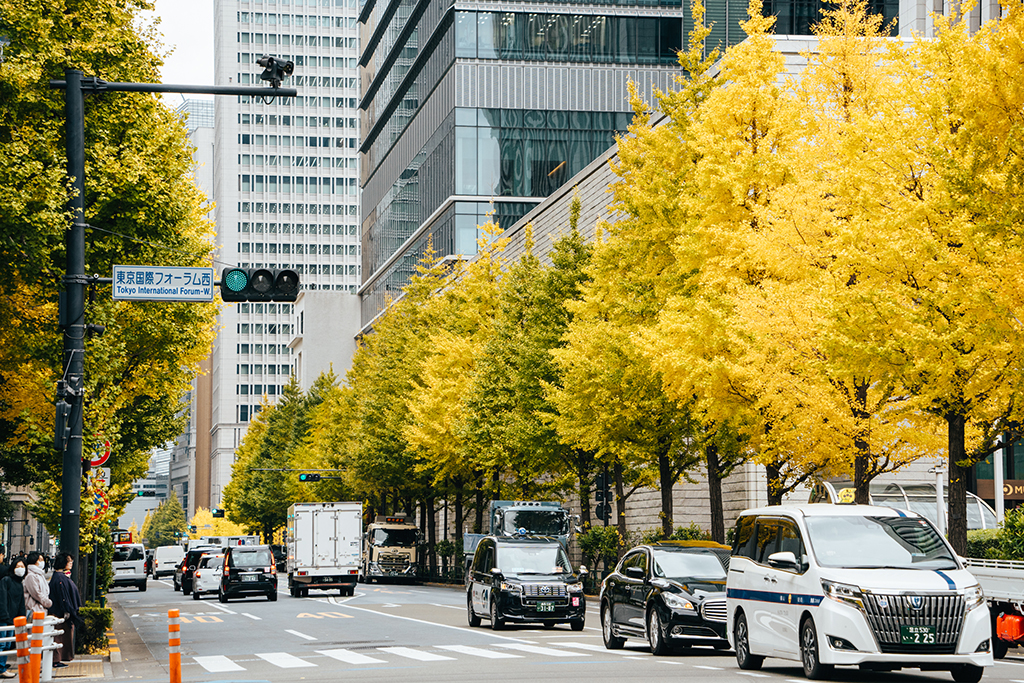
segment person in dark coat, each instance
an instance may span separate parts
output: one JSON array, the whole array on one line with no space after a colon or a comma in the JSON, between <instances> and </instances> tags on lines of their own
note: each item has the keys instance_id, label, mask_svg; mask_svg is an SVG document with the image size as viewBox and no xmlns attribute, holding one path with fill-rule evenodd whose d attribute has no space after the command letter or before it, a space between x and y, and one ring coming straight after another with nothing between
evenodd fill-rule
<instances>
[{"instance_id":1,"label":"person in dark coat","mask_svg":"<svg viewBox=\"0 0 1024 683\"><path fill-rule=\"evenodd\" d=\"M9 568L5 561L5 547L0 543L0 637L4 638L14 636L13 621L16 616L20 616L22 612L11 612L11 602L8 598L5 583L8 579ZM10 661L8 655L0 655L0 678L12 678L16 676L16 667L10 666ZM12 649L12 643L0 643L0 653ZM21 592L21 587L19 582L17 591Z\"/></svg>"},{"instance_id":2,"label":"person in dark coat","mask_svg":"<svg viewBox=\"0 0 1024 683\"><path fill-rule=\"evenodd\" d=\"M64 623L58 627L64 631L58 638L62 646L54 652L54 668L68 666L64 663L74 659L75 629L84 625L79 614L82 602L78 588L70 577L73 566L73 558L69 553L61 552L57 556L49 586L49 592L52 603L48 611L50 615L65 619Z\"/></svg>"}]
</instances>

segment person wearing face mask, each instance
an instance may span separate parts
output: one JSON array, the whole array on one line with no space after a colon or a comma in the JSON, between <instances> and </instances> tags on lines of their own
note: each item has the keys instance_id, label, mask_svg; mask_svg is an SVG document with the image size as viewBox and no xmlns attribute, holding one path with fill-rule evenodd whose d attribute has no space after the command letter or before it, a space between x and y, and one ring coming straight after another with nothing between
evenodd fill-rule
<instances>
[{"instance_id":1,"label":"person wearing face mask","mask_svg":"<svg viewBox=\"0 0 1024 683\"><path fill-rule=\"evenodd\" d=\"M27 572L22 584L23 585L27 616L31 620L33 612L38 611L45 612L52 604L49 595L49 587L45 577L45 559L38 551L29 553L27 560Z\"/></svg>"},{"instance_id":2,"label":"person wearing face mask","mask_svg":"<svg viewBox=\"0 0 1024 683\"><path fill-rule=\"evenodd\" d=\"M63 634L57 638L62 647L54 651L54 668L67 666L66 662L74 660L75 632L85 626L78 613L82 603L79 590L71 578L73 559L70 554L62 552L57 555L49 586L52 605L49 610L50 614L65 620L61 627Z\"/></svg>"},{"instance_id":3,"label":"person wearing face mask","mask_svg":"<svg viewBox=\"0 0 1024 683\"><path fill-rule=\"evenodd\" d=\"M5 562L5 547L0 543L0 638L13 637L13 619L21 613L11 613L5 584L8 580L9 569ZM0 654L0 674L0 678L13 678L17 672L9 664L7 655ZM0 642L0 653L6 651L11 649L11 643Z\"/></svg>"},{"instance_id":4,"label":"person wearing face mask","mask_svg":"<svg viewBox=\"0 0 1024 683\"><path fill-rule=\"evenodd\" d=\"M0 576L0 632L4 631L5 626L13 629L13 618L26 614L26 609L22 582L27 572L25 558L19 556L11 563L10 570L7 574ZM6 669L0 672L0 678L13 678L17 676L16 667L8 660ZM14 633L10 629L7 633Z\"/></svg>"}]
</instances>

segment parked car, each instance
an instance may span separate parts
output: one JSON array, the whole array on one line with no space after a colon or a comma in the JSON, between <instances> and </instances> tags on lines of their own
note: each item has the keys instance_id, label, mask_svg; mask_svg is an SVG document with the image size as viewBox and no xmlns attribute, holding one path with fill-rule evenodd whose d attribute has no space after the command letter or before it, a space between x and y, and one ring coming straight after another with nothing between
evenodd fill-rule
<instances>
[{"instance_id":1,"label":"parked car","mask_svg":"<svg viewBox=\"0 0 1024 683\"><path fill-rule=\"evenodd\" d=\"M892 508L854 505L811 504L796 506L774 506L744 511L737 521L727 581L728 635L741 670L759 669L767 655L801 662L808 679L828 678L836 665L858 665L863 669L890 671L905 668L950 671L956 683L976 683L993 662L991 621L981 587L928 519L914 512Z\"/></svg>"},{"instance_id":2,"label":"parked car","mask_svg":"<svg viewBox=\"0 0 1024 683\"><path fill-rule=\"evenodd\" d=\"M200 600L202 595L211 593L215 594L219 592L224 560L224 554L208 554L201 557L198 565L193 575L193 583L192 596L194 600Z\"/></svg>"},{"instance_id":3,"label":"parked car","mask_svg":"<svg viewBox=\"0 0 1024 683\"><path fill-rule=\"evenodd\" d=\"M193 586L193 575L196 568L202 555L220 551L220 547L212 546L198 546L189 550L179 564L176 565L173 583L175 591L181 590L183 594L187 596L191 593Z\"/></svg>"},{"instance_id":4,"label":"parked car","mask_svg":"<svg viewBox=\"0 0 1024 683\"><path fill-rule=\"evenodd\" d=\"M649 545L641 545L626 553L613 572L603 580L600 592L600 609L602 630L605 648L620 649L629 637L646 639L653 654L664 655L675 649L697 645L708 645L720 649L728 648L726 633L726 583L729 546L707 541L670 541Z\"/></svg>"},{"instance_id":5,"label":"parked car","mask_svg":"<svg viewBox=\"0 0 1024 683\"><path fill-rule=\"evenodd\" d=\"M277 571L273 555L268 545L258 546L234 546L225 549L223 570L220 579L218 598L223 603L234 597L244 597L252 595L265 595L269 601L276 601L278 596Z\"/></svg>"},{"instance_id":6,"label":"parked car","mask_svg":"<svg viewBox=\"0 0 1024 683\"><path fill-rule=\"evenodd\" d=\"M147 591L147 576L145 570L145 550L143 544L121 544L115 546L112 563L114 572L113 587L134 586L141 591Z\"/></svg>"},{"instance_id":7,"label":"parked car","mask_svg":"<svg viewBox=\"0 0 1024 683\"><path fill-rule=\"evenodd\" d=\"M155 549L153 556L151 573L156 580L165 575L173 575L176 569L183 559L185 555L185 551L183 547L179 545L170 545L166 546L161 546Z\"/></svg>"},{"instance_id":8,"label":"parked car","mask_svg":"<svg viewBox=\"0 0 1024 683\"><path fill-rule=\"evenodd\" d=\"M586 573L585 567L580 567L580 574L574 572L562 544L554 537L507 537L487 536L478 544L467 577L467 597L468 619L470 627L480 626L481 618L489 619L492 630L500 630L507 622L540 623L550 629L559 623L569 623L573 631L583 631L585 616L585 597L582 584L582 574Z\"/></svg>"}]
</instances>

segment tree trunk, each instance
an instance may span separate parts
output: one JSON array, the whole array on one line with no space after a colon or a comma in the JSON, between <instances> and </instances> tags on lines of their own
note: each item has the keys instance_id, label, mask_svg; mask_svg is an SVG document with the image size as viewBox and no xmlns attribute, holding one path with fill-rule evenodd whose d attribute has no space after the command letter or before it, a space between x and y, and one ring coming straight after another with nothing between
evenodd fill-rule
<instances>
[{"instance_id":1,"label":"tree trunk","mask_svg":"<svg viewBox=\"0 0 1024 683\"><path fill-rule=\"evenodd\" d=\"M711 537L713 541L724 544L725 540L724 506L722 492L722 480L720 473L718 448L716 443L709 441L705 447L705 456L707 467L711 524Z\"/></svg>"},{"instance_id":2,"label":"tree trunk","mask_svg":"<svg viewBox=\"0 0 1024 683\"><path fill-rule=\"evenodd\" d=\"M626 526L626 509L622 466L620 462L616 461L613 466L613 474L615 482L615 498L617 522L618 531L623 543L625 543L626 535L627 531ZM621 547L616 555L621 556L622 549Z\"/></svg>"},{"instance_id":3,"label":"tree trunk","mask_svg":"<svg viewBox=\"0 0 1024 683\"><path fill-rule=\"evenodd\" d=\"M870 505L870 489L871 477L869 472L870 444L860 425L865 424L870 417L866 410L868 387L867 383L858 383L855 387L855 403L853 411L857 427L857 431L854 441L855 452L854 471L855 504Z\"/></svg>"},{"instance_id":4,"label":"tree trunk","mask_svg":"<svg viewBox=\"0 0 1024 683\"><path fill-rule=\"evenodd\" d=\"M581 512L580 519L580 523L583 528L589 528L591 525L591 511L590 500L591 488L589 479L582 472L579 477L578 487L578 491L580 502L580 508Z\"/></svg>"},{"instance_id":5,"label":"tree trunk","mask_svg":"<svg viewBox=\"0 0 1024 683\"><path fill-rule=\"evenodd\" d=\"M426 502L427 529L428 569L430 575L435 576L437 572L436 537L436 519L435 500L432 496Z\"/></svg>"},{"instance_id":6,"label":"tree trunk","mask_svg":"<svg viewBox=\"0 0 1024 683\"><path fill-rule=\"evenodd\" d=\"M474 525L474 533L479 534L483 533L484 499L484 492L481 486L478 484L476 491L475 501L476 507Z\"/></svg>"},{"instance_id":7,"label":"tree trunk","mask_svg":"<svg viewBox=\"0 0 1024 683\"><path fill-rule=\"evenodd\" d=\"M768 505L780 505L782 501L782 490L781 471L779 465L775 462L766 465L767 489Z\"/></svg>"},{"instance_id":8,"label":"tree trunk","mask_svg":"<svg viewBox=\"0 0 1024 683\"><path fill-rule=\"evenodd\" d=\"M965 417L961 414L950 413L946 416L948 431L948 465L949 475L948 494L947 537L955 552L964 557L967 552L967 532L966 501L969 467L964 467L957 463L966 460L965 443ZM941 496L943 492L939 490L936 495Z\"/></svg>"},{"instance_id":9,"label":"tree trunk","mask_svg":"<svg viewBox=\"0 0 1024 683\"><path fill-rule=\"evenodd\" d=\"M663 538L667 539L671 537L674 530L673 525L673 481L671 469L671 464L667 454L661 454L658 456L661 502L661 511L660 515L662 523L662 530Z\"/></svg>"},{"instance_id":10,"label":"tree trunk","mask_svg":"<svg viewBox=\"0 0 1024 683\"><path fill-rule=\"evenodd\" d=\"M453 504L454 506L454 531L453 538L457 547L457 553L461 554L462 550L461 541L464 532L463 527L464 522L463 517L464 514L462 497L463 493L461 481L456 481Z\"/></svg>"}]
</instances>

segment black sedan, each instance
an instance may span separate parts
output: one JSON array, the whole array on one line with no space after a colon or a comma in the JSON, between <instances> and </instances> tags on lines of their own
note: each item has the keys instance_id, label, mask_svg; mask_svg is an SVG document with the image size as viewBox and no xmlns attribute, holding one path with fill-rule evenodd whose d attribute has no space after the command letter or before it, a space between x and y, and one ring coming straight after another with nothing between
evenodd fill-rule
<instances>
[{"instance_id":1,"label":"black sedan","mask_svg":"<svg viewBox=\"0 0 1024 683\"><path fill-rule=\"evenodd\" d=\"M600 591L600 610L604 643L607 649L621 649L627 637L646 638L654 655L666 654L674 649L694 645L709 645L719 649L727 649L726 630L726 582L729 547L716 543L704 541L680 541L638 546L627 553L612 573L605 578Z\"/></svg>"}]
</instances>

